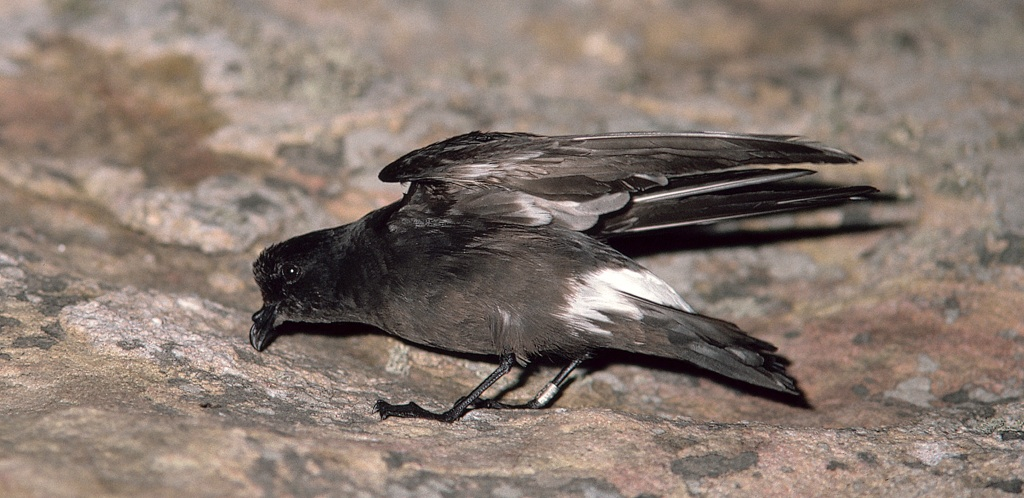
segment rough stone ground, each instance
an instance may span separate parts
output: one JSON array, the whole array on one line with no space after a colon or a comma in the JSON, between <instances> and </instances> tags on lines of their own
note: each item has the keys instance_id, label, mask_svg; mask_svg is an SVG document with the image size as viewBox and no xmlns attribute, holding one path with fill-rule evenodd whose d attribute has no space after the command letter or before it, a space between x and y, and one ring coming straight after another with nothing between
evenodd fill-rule
<instances>
[{"instance_id":1,"label":"rough stone ground","mask_svg":"<svg viewBox=\"0 0 1024 498\"><path fill-rule=\"evenodd\" d=\"M0 4L0 490L2 496L790 496L797 495L1000 496L1024 489L1024 200L1024 5L1015 0L882 1L568 2L422 2L321 0L316 2L168 0L127 1L9 0ZM474 129L569 133L633 130L721 129L806 135L864 156L862 166L826 168L827 180L877 185L895 201L730 226L732 235L687 235L632 250L703 311L732 321L781 347L814 409L790 406L670 364L639 358L607 358L576 379L553 409L529 413L477 411L452 426L423 421L379 420L369 412L375 399L418 399L438 408L463 394L493 367L483 360L439 355L360 328L297 327L261 354L247 346L248 316L260 303L248 266L263 245L310 229L349 221L398 197L401 188L376 183L376 169L414 147ZM541 364L520 386L508 378L509 398L527 398L556 367Z\"/></svg>"}]
</instances>

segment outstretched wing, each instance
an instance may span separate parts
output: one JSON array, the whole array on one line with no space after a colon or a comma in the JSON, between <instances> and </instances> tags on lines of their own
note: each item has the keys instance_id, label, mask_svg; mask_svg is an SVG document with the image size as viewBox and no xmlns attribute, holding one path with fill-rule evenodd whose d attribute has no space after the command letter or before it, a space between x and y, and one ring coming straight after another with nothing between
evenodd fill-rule
<instances>
[{"instance_id":1,"label":"outstretched wing","mask_svg":"<svg viewBox=\"0 0 1024 498\"><path fill-rule=\"evenodd\" d=\"M411 202L441 205L449 212L471 214L528 226L554 224L580 231L592 230L603 216L610 215L596 230L595 235L613 236L617 234L837 203L873 191L869 186L823 193L820 188L781 196L761 186L814 172L806 169L743 168L752 165L811 163L854 163L860 159L841 150L789 136L700 132L666 133L650 132L548 137L522 133L488 133L474 132L445 140L409 153L385 167L378 176L385 182L411 182L428 188L411 188ZM745 194L742 199L730 199L732 192ZM689 215L674 219L673 213Z\"/></svg>"}]
</instances>

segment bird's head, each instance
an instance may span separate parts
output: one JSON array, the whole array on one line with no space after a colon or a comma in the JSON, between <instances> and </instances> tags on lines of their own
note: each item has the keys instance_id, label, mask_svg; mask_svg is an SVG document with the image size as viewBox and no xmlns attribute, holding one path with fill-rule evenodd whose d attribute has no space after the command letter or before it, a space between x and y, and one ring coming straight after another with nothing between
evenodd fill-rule
<instances>
[{"instance_id":1,"label":"bird's head","mask_svg":"<svg viewBox=\"0 0 1024 498\"><path fill-rule=\"evenodd\" d=\"M262 350L267 344L276 325L282 321L289 319L317 321L317 312L328 307L328 303L324 302L330 288L326 262L330 261L333 254L331 241L335 238L325 230L305 234L268 247L262 251L253 264L254 279L261 290L263 305L252 317L253 324L250 330L250 343L256 350Z\"/></svg>"}]
</instances>

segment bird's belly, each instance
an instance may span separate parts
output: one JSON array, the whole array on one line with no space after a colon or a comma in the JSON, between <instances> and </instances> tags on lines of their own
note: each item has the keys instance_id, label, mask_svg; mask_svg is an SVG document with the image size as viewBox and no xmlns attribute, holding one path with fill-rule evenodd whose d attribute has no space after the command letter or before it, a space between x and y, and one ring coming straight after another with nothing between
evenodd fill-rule
<instances>
[{"instance_id":1,"label":"bird's belly","mask_svg":"<svg viewBox=\"0 0 1024 498\"><path fill-rule=\"evenodd\" d=\"M513 353L523 358L550 353L574 354L594 343L565 321L564 316L573 277L616 255L613 250L584 235L551 227L488 226L472 232L473 237L463 237L457 231L466 224L457 224L451 230L423 229L403 236L420 244L395 244L394 259L386 266L397 272L388 275L381 293L387 304L379 315L385 322L377 326L408 341L463 353L490 354Z\"/></svg>"},{"instance_id":2,"label":"bird's belly","mask_svg":"<svg viewBox=\"0 0 1024 498\"><path fill-rule=\"evenodd\" d=\"M578 333L568 329L551 311L559 306L554 300L561 297L540 300L524 298L526 294L532 292L534 296L546 286L533 282L504 282L498 279L484 284L464 281L420 289L408 289L385 315L390 318L380 326L386 331L411 342L456 352L491 355L509 353L525 358L547 353L559 353L578 350L582 344Z\"/></svg>"}]
</instances>

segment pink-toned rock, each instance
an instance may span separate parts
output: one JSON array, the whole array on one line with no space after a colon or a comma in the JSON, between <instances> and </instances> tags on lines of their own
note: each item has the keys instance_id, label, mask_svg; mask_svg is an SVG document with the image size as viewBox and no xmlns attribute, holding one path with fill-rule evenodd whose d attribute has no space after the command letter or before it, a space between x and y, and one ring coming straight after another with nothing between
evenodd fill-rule
<instances>
[{"instance_id":1,"label":"pink-toned rock","mask_svg":"<svg viewBox=\"0 0 1024 498\"><path fill-rule=\"evenodd\" d=\"M412 4L381 2L153 2L5 2L0 13L0 496L737 496L1000 496L1024 490L1024 220L1019 186L1024 185L1024 25L1014 0L914 2L753 2L747 5L497 2ZM722 231L623 244L699 308L778 345L813 407L794 407L719 383L690 368L645 358L610 355L588 362L551 409L533 412L477 410L453 425L411 420L378 420L370 411L378 397L445 407L485 377L494 364L408 346L363 326L294 326L262 354L252 350L245 335L260 296L251 279L251 261L262 246L296 232L356 217L401 195L401 186L377 184L375 169L413 147L473 129L576 133L631 129L708 129L801 134L848 149L867 159L859 166L823 167L824 180L877 185L893 199L835 210L724 226ZM541 363L494 386L509 399L527 399L558 366Z\"/></svg>"}]
</instances>

